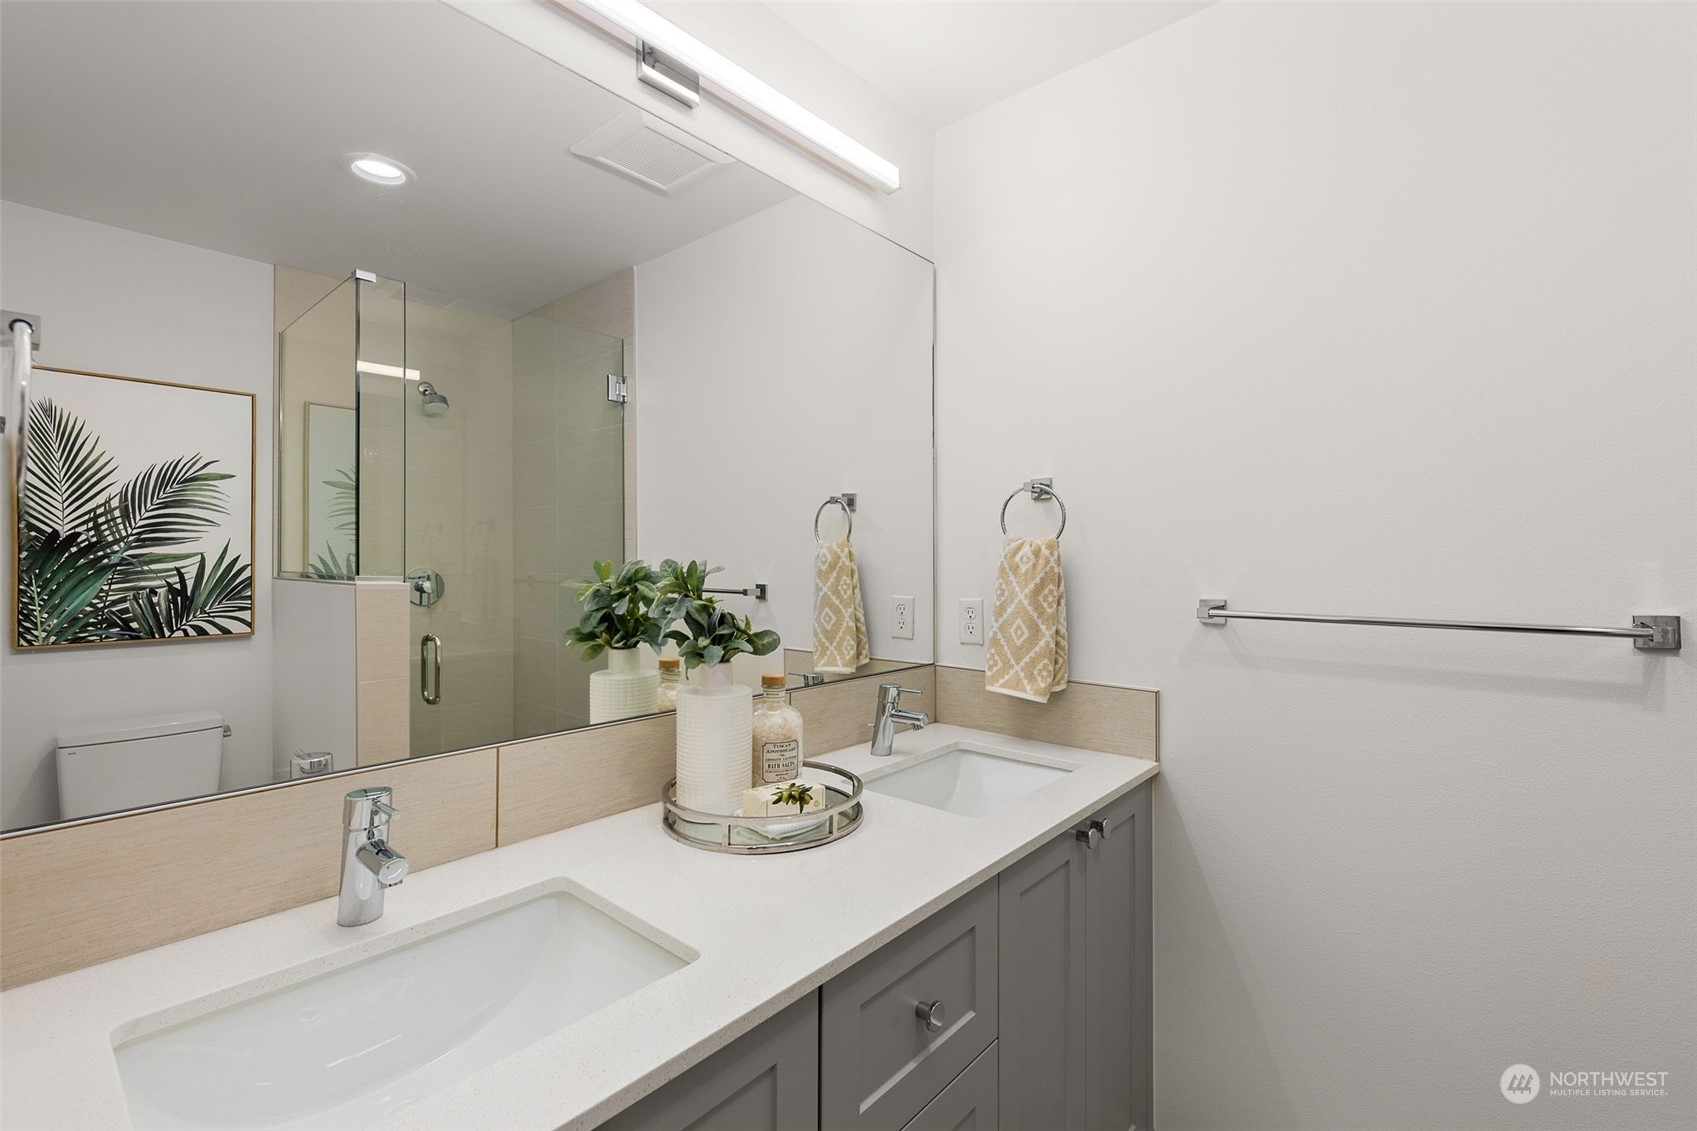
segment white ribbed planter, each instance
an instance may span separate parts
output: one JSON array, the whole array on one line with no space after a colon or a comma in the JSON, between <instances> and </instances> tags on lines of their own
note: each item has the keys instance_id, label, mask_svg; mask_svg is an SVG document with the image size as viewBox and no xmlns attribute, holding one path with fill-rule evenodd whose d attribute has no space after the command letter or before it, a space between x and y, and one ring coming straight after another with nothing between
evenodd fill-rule
<instances>
[{"instance_id":1,"label":"white ribbed planter","mask_svg":"<svg viewBox=\"0 0 1697 1131\"><path fill-rule=\"evenodd\" d=\"M752 689L732 682L730 664L722 664L709 668L696 668L679 692L677 707L677 802L686 808L706 813L733 814L739 810L742 792L751 785Z\"/></svg>"},{"instance_id":2,"label":"white ribbed planter","mask_svg":"<svg viewBox=\"0 0 1697 1131\"><path fill-rule=\"evenodd\" d=\"M659 674L657 670L642 668L639 648L607 651L608 668L590 674L590 722L595 724L652 713L658 710Z\"/></svg>"}]
</instances>

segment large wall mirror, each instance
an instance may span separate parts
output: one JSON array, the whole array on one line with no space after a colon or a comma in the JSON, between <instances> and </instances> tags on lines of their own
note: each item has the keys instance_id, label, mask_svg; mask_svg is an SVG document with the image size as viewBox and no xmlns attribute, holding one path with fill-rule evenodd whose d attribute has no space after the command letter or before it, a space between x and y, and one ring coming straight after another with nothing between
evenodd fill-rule
<instances>
[{"instance_id":1,"label":"large wall mirror","mask_svg":"<svg viewBox=\"0 0 1697 1131\"><path fill-rule=\"evenodd\" d=\"M784 640L772 656L737 658L739 681L787 670L793 685L875 675L932 660L932 264L440 3L8 2L0 7L0 303L42 318L39 389L67 391L34 403L23 492L8 496L3 585L11 618L0 668L0 826L6 831L611 722L631 711L594 701L592 679L609 657L583 662L564 637L581 613L573 584L599 561L706 559L726 603ZM837 568L849 537L863 601L864 652L838 636L853 610L816 616L817 575ZM818 631L852 658L823 664L814 654Z\"/></svg>"}]
</instances>

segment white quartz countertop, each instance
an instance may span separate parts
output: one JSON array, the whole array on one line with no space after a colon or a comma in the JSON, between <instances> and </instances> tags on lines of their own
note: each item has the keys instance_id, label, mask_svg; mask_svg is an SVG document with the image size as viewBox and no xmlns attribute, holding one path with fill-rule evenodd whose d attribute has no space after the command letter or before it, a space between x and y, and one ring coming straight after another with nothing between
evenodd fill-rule
<instances>
[{"instance_id":1,"label":"white quartz countertop","mask_svg":"<svg viewBox=\"0 0 1697 1131\"><path fill-rule=\"evenodd\" d=\"M386 1118L374 1128L591 1128L713 1053L1062 831L1159 772L1153 762L941 725L898 735L894 758L872 759L865 745L812 757L866 776L957 743L1076 766L1071 773L983 818L965 818L867 790L863 827L839 842L811 850L767 856L725 855L682 846L662 831L656 804L418 872L389 893L384 918L358 929L336 926L336 899L329 899L0 993L0 1119L9 1130L127 1128L131 1122L113 1051L141 1019L178 1011L185 1019L218 1004L346 965L488 911L483 905L562 878L592 900L619 908L657 941L700 957L634 994ZM395 822L393 840L405 852L405 814ZM803 893L776 901L772 892Z\"/></svg>"}]
</instances>

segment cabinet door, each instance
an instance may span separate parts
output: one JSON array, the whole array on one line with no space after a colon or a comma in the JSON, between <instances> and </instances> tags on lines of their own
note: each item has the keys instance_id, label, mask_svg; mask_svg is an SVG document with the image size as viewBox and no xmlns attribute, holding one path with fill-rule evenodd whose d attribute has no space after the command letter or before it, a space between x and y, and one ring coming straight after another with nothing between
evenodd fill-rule
<instances>
[{"instance_id":1,"label":"cabinet door","mask_svg":"<svg viewBox=\"0 0 1697 1131\"><path fill-rule=\"evenodd\" d=\"M993 1043L970 1066L904 1127L902 1131L998 1131L998 1064L997 1045Z\"/></svg>"},{"instance_id":2,"label":"cabinet door","mask_svg":"<svg viewBox=\"0 0 1697 1131\"><path fill-rule=\"evenodd\" d=\"M1083 853L1085 871L1087 1016L1086 1125L1094 1131L1152 1127L1152 931L1151 927L1149 787L1145 784L1093 817L1105 824L1107 835Z\"/></svg>"},{"instance_id":3,"label":"cabinet door","mask_svg":"<svg viewBox=\"0 0 1697 1131\"><path fill-rule=\"evenodd\" d=\"M822 990L820 1039L822 1067L820 1121L830 1131L895 1131L909 1122L992 1043L998 1031L997 885L993 880L954 902L830 981ZM921 1006L937 1005L932 1022L919 1017Z\"/></svg>"},{"instance_id":4,"label":"cabinet door","mask_svg":"<svg viewBox=\"0 0 1697 1131\"><path fill-rule=\"evenodd\" d=\"M999 1041L1001 1122L1011 1128L1075 1129L1086 1125L1087 948L1085 849L1071 829L1005 870L1000 877L999 940L1002 958L999 975L1002 1018Z\"/></svg>"},{"instance_id":5,"label":"cabinet door","mask_svg":"<svg viewBox=\"0 0 1697 1131\"><path fill-rule=\"evenodd\" d=\"M818 1131L818 994L814 992L600 1126L602 1131Z\"/></svg>"}]
</instances>

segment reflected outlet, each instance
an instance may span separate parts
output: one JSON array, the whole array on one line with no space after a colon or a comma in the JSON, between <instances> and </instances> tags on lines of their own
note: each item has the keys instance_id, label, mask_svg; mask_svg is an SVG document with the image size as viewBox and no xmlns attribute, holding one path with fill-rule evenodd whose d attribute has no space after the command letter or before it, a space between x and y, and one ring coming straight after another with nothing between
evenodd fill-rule
<instances>
[{"instance_id":1,"label":"reflected outlet","mask_svg":"<svg viewBox=\"0 0 1697 1131\"><path fill-rule=\"evenodd\" d=\"M958 636L959 643L982 646L985 642L986 634L984 619L984 602L982 598L959 599L959 613Z\"/></svg>"},{"instance_id":2,"label":"reflected outlet","mask_svg":"<svg viewBox=\"0 0 1697 1131\"><path fill-rule=\"evenodd\" d=\"M914 620L915 598L911 596L893 596L891 638L914 640Z\"/></svg>"}]
</instances>

